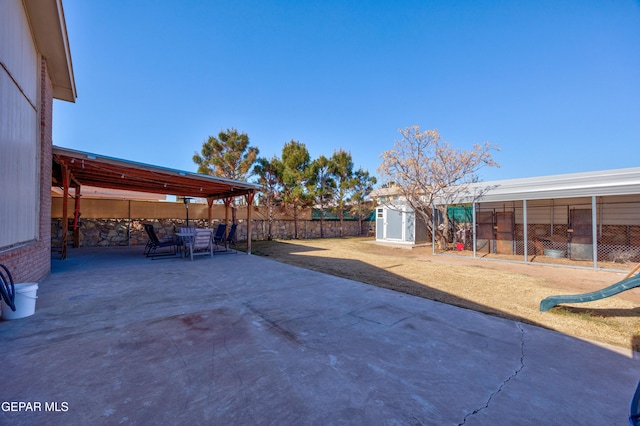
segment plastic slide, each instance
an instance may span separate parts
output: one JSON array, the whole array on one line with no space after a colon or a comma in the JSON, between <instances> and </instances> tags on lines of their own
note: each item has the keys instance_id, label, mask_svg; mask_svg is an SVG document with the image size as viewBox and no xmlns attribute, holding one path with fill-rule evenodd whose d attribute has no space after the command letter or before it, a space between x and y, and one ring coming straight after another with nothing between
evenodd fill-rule
<instances>
[{"instance_id":1,"label":"plastic slide","mask_svg":"<svg viewBox=\"0 0 640 426\"><path fill-rule=\"evenodd\" d=\"M634 395L632 398L630 406L630 412L629 421L632 426L640 426L640 383L639 381Z\"/></svg>"},{"instance_id":2,"label":"plastic slide","mask_svg":"<svg viewBox=\"0 0 640 426\"><path fill-rule=\"evenodd\" d=\"M640 287L640 274L632 276L610 286L600 290L588 293L575 295L565 295L551 296L546 298L540 302L540 311L545 312L557 305L563 303L579 303L593 301L609 297L633 288Z\"/></svg>"}]
</instances>

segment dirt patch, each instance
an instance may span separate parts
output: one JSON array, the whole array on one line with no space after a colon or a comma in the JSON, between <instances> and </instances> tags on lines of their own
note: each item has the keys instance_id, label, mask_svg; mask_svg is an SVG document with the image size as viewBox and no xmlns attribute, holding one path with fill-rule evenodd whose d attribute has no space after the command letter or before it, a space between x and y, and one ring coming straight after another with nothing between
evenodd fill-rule
<instances>
[{"instance_id":1,"label":"dirt patch","mask_svg":"<svg viewBox=\"0 0 640 426\"><path fill-rule=\"evenodd\" d=\"M278 261L462 307L502 317L537 325L577 337L615 345L640 351L640 289L633 289L609 298L587 303L559 306L547 312L539 312L540 300L552 295L584 293L597 290L621 280L626 274L611 272L514 263L469 258L464 256L432 255L431 247L408 249L376 244L371 238L346 238L285 241L263 241L253 242L252 254L269 257Z\"/></svg>"}]
</instances>

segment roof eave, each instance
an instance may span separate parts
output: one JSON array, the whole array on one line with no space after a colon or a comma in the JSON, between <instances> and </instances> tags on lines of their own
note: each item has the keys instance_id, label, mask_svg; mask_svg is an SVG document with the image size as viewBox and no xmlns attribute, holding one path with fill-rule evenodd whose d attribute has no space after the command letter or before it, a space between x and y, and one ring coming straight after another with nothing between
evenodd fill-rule
<instances>
[{"instance_id":1,"label":"roof eave","mask_svg":"<svg viewBox=\"0 0 640 426\"><path fill-rule=\"evenodd\" d=\"M53 86L53 97L60 100L75 102L77 95L66 25L63 8L61 0L23 0L25 8L31 27L35 43L39 52L47 61L48 72Z\"/></svg>"}]
</instances>

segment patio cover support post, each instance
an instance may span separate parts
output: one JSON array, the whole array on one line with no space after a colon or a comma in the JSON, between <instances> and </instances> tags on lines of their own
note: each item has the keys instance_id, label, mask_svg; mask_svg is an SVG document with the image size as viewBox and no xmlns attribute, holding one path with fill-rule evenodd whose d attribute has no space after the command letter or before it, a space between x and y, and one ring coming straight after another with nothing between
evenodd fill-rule
<instances>
[{"instance_id":1,"label":"patio cover support post","mask_svg":"<svg viewBox=\"0 0 640 426\"><path fill-rule=\"evenodd\" d=\"M82 188L78 184L75 188L75 196L74 211L73 234L73 247L78 248L80 244L80 232L79 228L80 216L80 196L81 198L80 189Z\"/></svg>"},{"instance_id":2,"label":"patio cover support post","mask_svg":"<svg viewBox=\"0 0 640 426\"><path fill-rule=\"evenodd\" d=\"M477 203L473 202L472 216L472 220L473 250L473 257L475 258L477 254L477 238L476 211L476 204Z\"/></svg>"},{"instance_id":3,"label":"patio cover support post","mask_svg":"<svg viewBox=\"0 0 640 426\"><path fill-rule=\"evenodd\" d=\"M66 259L67 253L67 245L68 223L68 203L69 193L70 171L67 167L63 165L62 168L63 193L62 218L62 227L61 250L61 258L62 260Z\"/></svg>"},{"instance_id":4,"label":"patio cover support post","mask_svg":"<svg viewBox=\"0 0 640 426\"><path fill-rule=\"evenodd\" d=\"M129 198L128 202L128 206L127 223L127 246L131 246L131 201Z\"/></svg>"},{"instance_id":5,"label":"patio cover support post","mask_svg":"<svg viewBox=\"0 0 640 426\"><path fill-rule=\"evenodd\" d=\"M254 199L254 193L253 191L245 195L245 199L247 203L247 255L251 255L252 232L252 207Z\"/></svg>"},{"instance_id":6,"label":"patio cover support post","mask_svg":"<svg viewBox=\"0 0 640 426\"><path fill-rule=\"evenodd\" d=\"M597 207L596 196L592 196L592 239L593 243L592 245L593 265L594 269L598 269L598 261L597 256L598 250L597 215Z\"/></svg>"},{"instance_id":7,"label":"patio cover support post","mask_svg":"<svg viewBox=\"0 0 640 426\"><path fill-rule=\"evenodd\" d=\"M524 251L524 262L527 263L528 261L528 242L527 209L527 200L523 200L523 230L524 248L523 253Z\"/></svg>"},{"instance_id":8,"label":"patio cover support post","mask_svg":"<svg viewBox=\"0 0 640 426\"><path fill-rule=\"evenodd\" d=\"M208 220L209 228L212 228L213 226L213 222L212 224L213 219L213 215L212 212L214 199L212 197L208 197L207 199L208 209Z\"/></svg>"},{"instance_id":9,"label":"patio cover support post","mask_svg":"<svg viewBox=\"0 0 640 426\"><path fill-rule=\"evenodd\" d=\"M228 198L224 198L225 212L225 222L224 222L226 226L225 235L225 239L228 234L229 228L229 209L232 199L231 197L226 197Z\"/></svg>"}]
</instances>

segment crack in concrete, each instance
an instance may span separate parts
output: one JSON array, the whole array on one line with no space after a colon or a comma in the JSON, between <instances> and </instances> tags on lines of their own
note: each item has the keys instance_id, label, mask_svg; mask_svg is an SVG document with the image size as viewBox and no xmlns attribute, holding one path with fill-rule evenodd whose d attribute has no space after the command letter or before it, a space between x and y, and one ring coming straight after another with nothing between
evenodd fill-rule
<instances>
[{"instance_id":1,"label":"crack in concrete","mask_svg":"<svg viewBox=\"0 0 640 426\"><path fill-rule=\"evenodd\" d=\"M282 326L283 322L281 321L279 322L267 317L267 315L256 308L249 303L246 303L245 306L253 313L258 316L267 323L270 327L272 329L278 333L291 342L296 343L294 344L303 345L295 334L286 329Z\"/></svg>"},{"instance_id":2,"label":"crack in concrete","mask_svg":"<svg viewBox=\"0 0 640 426\"><path fill-rule=\"evenodd\" d=\"M520 323L516 323L516 324L520 331L520 349L521 347L520 365L518 369L516 370L505 380L503 382L495 392L491 393L485 405L472 411L465 416L462 422L457 425L459 426L463 426L470 417L475 415L489 407L494 397L496 397L510 381L516 377L523 369L525 365L524 362L525 353L524 330Z\"/></svg>"}]
</instances>

